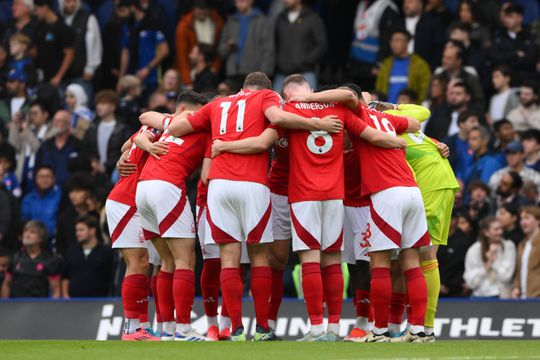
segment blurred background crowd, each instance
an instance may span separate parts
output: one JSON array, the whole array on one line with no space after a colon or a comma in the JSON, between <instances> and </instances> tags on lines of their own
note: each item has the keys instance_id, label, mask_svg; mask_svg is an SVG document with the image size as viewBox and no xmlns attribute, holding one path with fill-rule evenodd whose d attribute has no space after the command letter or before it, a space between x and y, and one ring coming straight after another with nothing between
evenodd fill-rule
<instances>
[{"instance_id":1,"label":"blurred background crowd","mask_svg":"<svg viewBox=\"0 0 540 360\"><path fill-rule=\"evenodd\" d=\"M263 0L0 0L0 247L0 281L3 297L97 297L118 295L124 268L118 253L112 251L104 215L104 202L118 175L115 168L122 144L138 129L138 114L149 109L173 113L178 92L188 88L212 97L238 92L245 74L260 70L272 77L277 92L287 74L302 73L314 88L354 81L377 99L398 103L417 103L429 107L433 116L423 125L424 133L450 145L450 161L461 186L456 199L448 246L439 250L442 297L540 297L540 115L539 94L540 64L540 3L536 0ZM285 295L296 297L297 259L293 257L285 278ZM190 187L193 200L197 174Z\"/></svg>"}]
</instances>

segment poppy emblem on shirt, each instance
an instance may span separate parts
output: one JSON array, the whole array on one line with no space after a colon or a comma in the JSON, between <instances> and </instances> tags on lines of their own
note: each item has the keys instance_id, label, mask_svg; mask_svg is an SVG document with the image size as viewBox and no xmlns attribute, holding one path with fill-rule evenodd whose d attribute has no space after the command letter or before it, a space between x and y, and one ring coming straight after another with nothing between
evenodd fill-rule
<instances>
[{"instance_id":1,"label":"poppy emblem on shirt","mask_svg":"<svg viewBox=\"0 0 540 360\"><path fill-rule=\"evenodd\" d=\"M45 266L41 263L38 263L36 266L37 271L39 271L39 272L43 271L44 267Z\"/></svg>"}]
</instances>

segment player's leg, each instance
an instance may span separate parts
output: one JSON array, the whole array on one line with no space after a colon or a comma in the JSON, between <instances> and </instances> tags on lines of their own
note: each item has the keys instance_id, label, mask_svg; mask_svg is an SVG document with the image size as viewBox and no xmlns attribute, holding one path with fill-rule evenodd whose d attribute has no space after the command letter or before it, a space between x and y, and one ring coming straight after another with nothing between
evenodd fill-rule
<instances>
[{"instance_id":1,"label":"player's leg","mask_svg":"<svg viewBox=\"0 0 540 360\"><path fill-rule=\"evenodd\" d=\"M356 260L356 266L357 276L355 288L355 297L356 301L355 308L356 317L355 328L361 330L356 337L359 339L367 334L372 329L373 315L373 308L371 304L370 287L371 276L370 273L370 262L367 260Z\"/></svg>"},{"instance_id":2,"label":"player's leg","mask_svg":"<svg viewBox=\"0 0 540 360\"><path fill-rule=\"evenodd\" d=\"M260 244L252 245L248 244L247 248L251 264L251 281L250 286L254 304L256 317L256 326L261 334L269 331L268 320L269 306L269 301L271 296L272 280L272 274L269 266L268 249L268 244Z\"/></svg>"},{"instance_id":3,"label":"player's leg","mask_svg":"<svg viewBox=\"0 0 540 360\"><path fill-rule=\"evenodd\" d=\"M161 267L158 274L156 286L161 317L163 322L163 329L162 340L166 341L170 341L174 340L174 336L176 325L174 314L173 280L173 275L175 268L174 259L169 249L165 240L161 238L152 239L152 243L161 259Z\"/></svg>"},{"instance_id":4,"label":"player's leg","mask_svg":"<svg viewBox=\"0 0 540 360\"><path fill-rule=\"evenodd\" d=\"M424 330L424 326L427 302L427 288L426 281L420 266L420 247L431 245L428 232L425 212L421 194L418 188L412 187L404 189L403 193L407 193L409 199L404 213L402 249L400 253L400 262L407 284L407 290L411 314L409 321L410 327L408 334L402 338L402 341L408 341L421 342L426 341Z\"/></svg>"},{"instance_id":5,"label":"player's leg","mask_svg":"<svg viewBox=\"0 0 540 360\"><path fill-rule=\"evenodd\" d=\"M391 266L392 294L389 311L389 335L393 338L398 338L402 336L401 329L401 325L403 321L403 316L407 301L407 293L405 281L397 256L397 254L394 254L395 258L392 259Z\"/></svg>"},{"instance_id":6,"label":"player's leg","mask_svg":"<svg viewBox=\"0 0 540 360\"><path fill-rule=\"evenodd\" d=\"M300 259L302 267L302 288L310 323L310 330L301 341L314 341L324 335L323 314L324 316L323 301L323 296L324 292L321 268L321 256L320 252L322 232L321 224L322 220L322 207L321 202L311 201L291 203L290 208L292 228L292 245L293 251L297 253Z\"/></svg>"},{"instance_id":7,"label":"player's leg","mask_svg":"<svg viewBox=\"0 0 540 360\"><path fill-rule=\"evenodd\" d=\"M222 292L223 302L227 304L227 311L231 321L232 335L241 337L238 340L242 340L241 338L244 330L242 320L242 305L243 283L240 272L241 242L228 243L220 244L221 268L220 281Z\"/></svg>"},{"instance_id":8,"label":"player's leg","mask_svg":"<svg viewBox=\"0 0 540 360\"><path fill-rule=\"evenodd\" d=\"M328 311L328 325L325 340L330 341L338 341L340 329L339 325L342 309L344 284L341 263L341 251L343 247L343 231L344 209L342 200L330 200L322 202L322 227L321 262L324 293Z\"/></svg>"},{"instance_id":9,"label":"player's leg","mask_svg":"<svg viewBox=\"0 0 540 360\"><path fill-rule=\"evenodd\" d=\"M428 298L427 303L425 323L424 322L426 336L433 336L434 322L437 309L440 287L440 277L437 256L438 246L434 245L421 250L420 258L422 271L426 281Z\"/></svg>"},{"instance_id":10,"label":"player's leg","mask_svg":"<svg viewBox=\"0 0 540 360\"><path fill-rule=\"evenodd\" d=\"M163 323L160 312L159 307L159 297L157 291L157 282L158 274L160 270L160 265L158 266L153 266L152 272L151 283L151 289L155 308L156 316L156 321L157 323L155 331L157 335L161 336L163 329Z\"/></svg>"},{"instance_id":11,"label":"player's leg","mask_svg":"<svg viewBox=\"0 0 540 360\"><path fill-rule=\"evenodd\" d=\"M291 243L291 223L288 202L288 198L285 196L271 193L272 209L272 222L273 226L274 242L270 244L269 257L272 274L272 290L270 302L269 317L269 326L275 330L279 309L283 295L283 272L288 262Z\"/></svg>"},{"instance_id":12,"label":"player's leg","mask_svg":"<svg viewBox=\"0 0 540 360\"><path fill-rule=\"evenodd\" d=\"M388 325L389 309L392 293L392 289L390 269L391 265L391 255L393 250L384 250L380 251L370 252L371 282L370 281L371 295L371 300L374 311L374 327L371 334L373 338L367 337L365 341L389 341L388 334Z\"/></svg>"}]
</instances>

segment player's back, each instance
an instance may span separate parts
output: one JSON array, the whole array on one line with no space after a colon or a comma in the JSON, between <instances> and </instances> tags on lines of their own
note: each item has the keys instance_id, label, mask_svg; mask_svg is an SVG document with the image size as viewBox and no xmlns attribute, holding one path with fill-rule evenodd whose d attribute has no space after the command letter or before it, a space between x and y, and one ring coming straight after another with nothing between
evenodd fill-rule
<instances>
[{"instance_id":1,"label":"player's back","mask_svg":"<svg viewBox=\"0 0 540 360\"><path fill-rule=\"evenodd\" d=\"M322 131L292 130L288 132L290 168L289 177L289 202L317 200L343 199L344 195L343 155L344 141L343 132L332 134ZM336 115L345 123L345 127L357 134L363 130L361 122L347 109L340 104L332 103L311 103L291 102L284 105L284 110L309 118L314 117L321 118L331 115Z\"/></svg>"},{"instance_id":2,"label":"player's back","mask_svg":"<svg viewBox=\"0 0 540 360\"><path fill-rule=\"evenodd\" d=\"M212 139L219 139L223 141L232 141L239 140L260 135L270 124L263 113L272 106L280 106L281 99L278 94L271 90L264 90L252 91L246 90L233 95L217 99L210 104L210 111ZM268 184L268 151L247 155L228 153L221 154L214 159L210 170L209 179L224 179L255 182L264 184Z\"/></svg>"},{"instance_id":3,"label":"player's back","mask_svg":"<svg viewBox=\"0 0 540 360\"><path fill-rule=\"evenodd\" d=\"M413 174L405 159L405 151L398 149L387 149L376 146L366 141L351 137L361 164L362 188L362 195L368 195L391 187L402 186L416 186ZM356 113L368 126L395 136L406 131L408 124L407 118L382 113L359 104Z\"/></svg>"},{"instance_id":4,"label":"player's back","mask_svg":"<svg viewBox=\"0 0 540 360\"><path fill-rule=\"evenodd\" d=\"M141 173L148 158L149 154L136 146L133 140L138 134L145 132L150 133L156 141L161 134L158 130L146 126L142 126L139 130L131 136L132 145L128 154L127 161L138 166L137 167L136 171L132 174L126 177L121 177L114 187L111 191L108 198L131 206L135 206L135 196L137 184Z\"/></svg>"},{"instance_id":5,"label":"player's back","mask_svg":"<svg viewBox=\"0 0 540 360\"><path fill-rule=\"evenodd\" d=\"M415 174L416 180L422 192L450 188L458 188L459 186L452 169L448 160L440 155L439 151L435 142L420 131L416 133L406 133L399 135L407 141L406 159L413 170Z\"/></svg>"}]
</instances>

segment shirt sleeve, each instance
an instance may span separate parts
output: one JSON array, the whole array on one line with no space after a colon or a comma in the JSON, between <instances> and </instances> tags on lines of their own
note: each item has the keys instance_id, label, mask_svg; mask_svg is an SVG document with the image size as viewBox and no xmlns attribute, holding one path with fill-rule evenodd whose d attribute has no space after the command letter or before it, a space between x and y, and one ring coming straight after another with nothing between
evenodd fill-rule
<instances>
[{"instance_id":1,"label":"shirt sleeve","mask_svg":"<svg viewBox=\"0 0 540 360\"><path fill-rule=\"evenodd\" d=\"M204 157L207 158L211 159L212 157L212 148L211 150L212 142L212 138L211 136L207 136L206 143L206 147Z\"/></svg>"},{"instance_id":2,"label":"shirt sleeve","mask_svg":"<svg viewBox=\"0 0 540 360\"><path fill-rule=\"evenodd\" d=\"M211 131L211 107L213 103L209 103L195 113L188 117L188 121L195 131Z\"/></svg>"},{"instance_id":3,"label":"shirt sleeve","mask_svg":"<svg viewBox=\"0 0 540 360\"><path fill-rule=\"evenodd\" d=\"M343 119L345 127L349 133L353 133L352 134L357 136L361 134L365 129L368 125L358 117L353 114L350 110L344 109L343 113L344 119Z\"/></svg>"},{"instance_id":4,"label":"shirt sleeve","mask_svg":"<svg viewBox=\"0 0 540 360\"><path fill-rule=\"evenodd\" d=\"M75 43L73 31L68 27L64 25L61 29L62 49L74 48L74 41Z\"/></svg>"},{"instance_id":5,"label":"shirt sleeve","mask_svg":"<svg viewBox=\"0 0 540 360\"><path fill-rule=\"evenodd\" d=\"M160 44L164 42L165 42L165 38L164 34L160 31L156 31L155 36L155 38L156 44Z\"/></svg>"},{"instance_id":6,"label":"shirt sleeve","mask_svg":"<svg viewBox=\"0 0 540 360\"><path fill-rule=\"evenodd\" d=\"M127 25L122 26L120 43L122 49L129 49L129 29Z\"/></svg>"},{"instance_id":7,"label":"shirt sleeve","mask_svg":"<svg viewBox=\"0 0 540 360\"><path fill-rule=\"evenodd\" d=\"M269 108L273 106L281 107L281 97L275 92L271 90L265 90L265 93L263 94L262 105L262 111L264 112Z\"/></svg>"},{"instance_id":8,"label":"shirt sleeve","mask_svg":"<svg viewBox=\"0 0 540 360\"><path fill-rule=\"evenodd\" d=\"M51 279L59 279L61 275L62 271L62 263L60 259L56 256L52 256L48 264L47 273L48 278Z\"/></svg>"}]
</instances>

